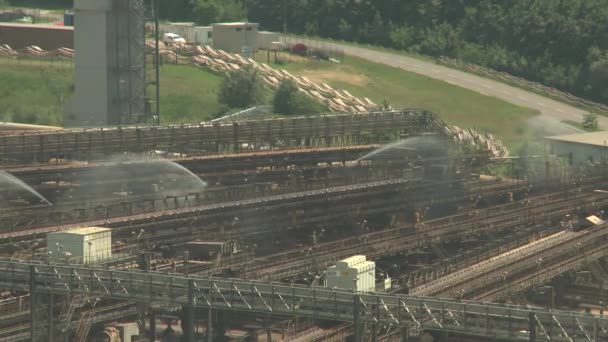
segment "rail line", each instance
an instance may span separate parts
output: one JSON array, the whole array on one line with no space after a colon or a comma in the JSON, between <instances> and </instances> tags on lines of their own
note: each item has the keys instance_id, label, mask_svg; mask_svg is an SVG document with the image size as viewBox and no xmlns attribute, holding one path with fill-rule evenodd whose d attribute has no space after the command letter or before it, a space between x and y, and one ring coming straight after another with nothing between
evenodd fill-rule
<instances>
[{"instance_id":1,"label":"rail line","mask_svg":"<svg viewBox=\"0 0 608 342\"><path fill-rule=\"evenodd\" d=\"M369 257L376 258L398 253L423 246L427 246L434 241L447 238L455 239L490 230L495 231L518 228L549 220L555 220L573 212L573 202L581 208L592 210L604 205L608 205L608 196L599 194L569 198L571 194L578 191L567 191L567 192L529 198L529 206L517 203L471 211L449 217L431 220L415 225L410 225L379 231L310 247L300 248L266 257L224 263L202 273L211 274L228 268L235 272L243 272L242 275L247 278L277 280L303 273L324 268L347 256L359 253L365 254Z\"/></svg>"},{"instance_id":2,"label":"rail line","mask_svg":"<svg viewBox=\"0 0 608 342\"><path fill-rule=\"evenodd\" d=\"M537 263L550 264L577 250L582 246L591 247L595 244L602 242L608 234L608 227L604 224L582 232L576 232L563 231L508 252L461 270L446 275L435 280L412 289L411 293L417 295L424 295L456 297L460 296L467 297L475 297L477 292L487 287L493 286L498 283L502 282L510 284L513 278L517 279L518 275L529 273L537 273L532 268L537 267Z\"/></svg>"},{"instance_id":3,"label":"rail line","mask_svg":"<svg viewBox=\"0 0 608 342\"><path fill-rule=\"evenodd\" d=\"M468 200L470 196L469 191L484 191L489 196L496 196L508 191L528 191L527 185L519 184L488 184L464 190L453 189L451 197L445 186L453 182L441 183L427 183L414 179L397 179L293 193L199 206L189 208L156 212L151 207L148 213L105 219L107 213L101 212L103 219L95 220L96 216L92 216L93 220L79 219L79 223L68 224L69 220L64 220L60 226L50 226L46 228L20 229L13 232L5 232L0 235L1 240L41 236L51 231L70 229L85 225L115 228L145 229L149 232L166 229L189 238L197 225L206 227L202 232L208 234L214 230L219 231L224 222L232 222L236 216L240 218L240 223L237 228L249 226L257 227L251 233L258 232L263 227L277 229L276 222L283 222L293 226L318 222L327 222L331 218L344 218L346 213L351 213L357 217L388 212L392 210L407 208L416 203L438 204L444 202ZM275 214L279 219L269 221L270 214ZM442 192L442 198L438 200L434 194ZM149 239L155 239L152 234Z\"/></svg>"},{"instance_id":4,"label":"rail line","mask_svg":"<svg viewBox=\"0 0 608 342\"><path fill-rule=\"evenodd\" d=\"M515 292L520 292L537 285L545 283L555 277L567 272L579 269L585 265L608 255L608 244L605 242L597 246L589 248L583 248L574 255L554 263L550 264L545 264L542 268L526 274L503 284L498 285L493 288L469 297L473 300L478 300L491 302L503 299Z\"/></svg>"}]
</instances>

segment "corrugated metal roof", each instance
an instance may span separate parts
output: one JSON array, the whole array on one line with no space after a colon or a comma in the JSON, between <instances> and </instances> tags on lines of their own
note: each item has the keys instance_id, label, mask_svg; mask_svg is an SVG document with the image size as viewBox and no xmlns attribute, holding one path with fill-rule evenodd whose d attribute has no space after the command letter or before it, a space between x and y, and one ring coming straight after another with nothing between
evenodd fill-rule
<instances>
[{"instance_id":1,"label":"corrugated metal roof","mask_svg":"<svg viewBox=\"0 0 608 342\"><path fill-rule=\"evenodd\" d=\"M69 26L54 25L40 24L30 24L8 23L0 23L0 27L21 28L25 28L44 29L46 30L51 29L60 30L73 31L74 29L73 27Z\"/></svg>"},{"instance_id":2,"label":"corrugated metal roof","mask_svg":"<svg viewBox=\"0 0 608 342\"><path fill-rule=\"evenodd\" d=\"M212 26L238 26L253 25L257 26L259 25L258 23L248 22L228 22L226 23L213 23Z\"/></svg>"},{"instance_id":3,"label":"corrugated metal roof","mask_svg":"<svg viewBox=\"0 0 608 342\"><path fill-rule=\"evenodd\" d=\"M568 135L552 136L547 138L548 140L566 142L597 146L605 147L608 142L608 131L603 131L599 132L587 133L572 134Z\"/></svg>"},{"instance_id":4,"label":"corrugated metal roof","mask_svg":"<svg viewBox=\"0 0 608 342\"><path fill-rule=\"evenodd\" d=\"M57 233L69 234L78 235L91 235L109 231L112 229L100 227L83 227L85 228L81 228L70 230L58 232Z\"/></svg>"}]
</instances>

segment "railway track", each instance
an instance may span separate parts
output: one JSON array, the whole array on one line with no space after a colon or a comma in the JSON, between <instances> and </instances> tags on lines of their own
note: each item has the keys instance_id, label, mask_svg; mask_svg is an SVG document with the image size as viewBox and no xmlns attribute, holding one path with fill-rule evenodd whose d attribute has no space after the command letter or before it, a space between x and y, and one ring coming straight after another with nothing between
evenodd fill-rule
<instances>
[{"instance_id":1,"label":"railway track","mask_svg":"<svg viewBox=\"0 0 608 342\"><path fill-rule=\"evenodd\" d=\"M59 212L118 206L128 203L155 201L158 203L158 208L175 209L175 206L163 205L167 199L197 197L197 203L205 204L285 193L324 188L382 180L402 178L415 173L411 170L397 169L377 169L369 165L360 165L355 164L344 166L323 166L303 170L281 171L284 177L276 177L277 171L260 171L253 174L239 173L239 177L242 181L228 182L235 184L225 185L209 185L201 192L194 192L196 188L188 189L181 185L174 189L171 182L179 182L185 179L165 180L157 178L138 178L131 181L111 179L107 181L93 180L76 185L75 190L72 185L64 186L62 192L53 187L51 197L38 186L37 190L48 199L55 203L53 206L41 205L10 208L0 213L0 220L16 217L23 221L34 221L45 222L49 216L56 216ZM156 190L150 184L160 184L163 188ZM186 202L178 206L187 206ZM187 179L191 184L195 181Z\"/></svg>"},{"instance_id":2,"label":"railway track","mask_svg":"<svg viewBox=\"0 0 608 342\"><path fill-rule=\"evenodd\" d=\"M225 241L227 239L239 239L249 244L258 243L269 243L268 234L279 231L315 225L329 229L335 229L335 223L372 217L372 215L384 215L411 210L413 204L441 206L441 203L459 203L470 200L470 195L467 190L455 192L450 196L445 187L449 184L424 184L417 181L402 179L311 191L196 207L191 208L93 221L71 225L52 226L39 229L31 229L0 234L0 240L6 248L10 246L12 241L19 240L44 242L45 234L51 231L62 230L83 226L101 226L114 228L114 239L131 239L131 232L145 230L145 240L152 243L179 244L196 239ZM519 184L492 184L474 186L475 192L484 189L488 196L500 197L507 191L526 191L528 186ZM442 197L439 201L434 195L438 190L442 190ZM233 225L235 218L240 218L239 224Z\"/></svg>"},{"instance_id":3,"label":"railway track","mask_svg":"<svg viewBox=\"0 0 608 342\"><path fill-rule=\"evenodd\" d=\"M518 228L558 219L576 210L572 204L590 210L594 210L603 205L608 205L608 196L601 194L571 198L572 193L579 193L575 190L554 194L529 198L530 205L523 205L519 203L510 204L479 210L472 210L460 214L428 221L421 224L405 226L362 235L310 247L304 247L266 257L253 259L248 262L241 260L236 263L220 265L204 274L210 274L229 268L233 271L240 272L247 278L278 280L317 269L322 269L345 257L360 253L372 258L376 258L398 253L428 245L434 241L448 238L456 239L489 231L497 231Z\"/></svg>"},{"instance_id":4,"label":"railway track","mask_svg":"<svg viewBox=\"0 0 608 342\"><path fill-rule=\"evenodd\" d=\"M604 242L598 245L588 248L584 248L576 253L554 263L545 265L537 270L528 273L515 279L510 280L504 284L500 284L491 289L470 296L471 300L478 300L490 302L503 299L515 292L520 292L537 285L543 284L564 273L582 268L589 263L597 260L608 255L608 243Z\"/></svg>"},{"instance_id":5,"label":"railway track","mask_svg":"<svg viewBox=\"0 0 608 342\"><path fill-rule=\"evenodd\" d=\"M493 287L497 284L510 283L522 274L536 273L535 268L545 268L545 265L555 262L584 246L591 247L603 241L608 234L607 225L601 225L588 230L580 232L563 231L508 252L479 263L467 268L451 273L411 290L411 294L423 296L464 297L475 297L477 293L485 288Z\"/></svg>"}]
</instances>

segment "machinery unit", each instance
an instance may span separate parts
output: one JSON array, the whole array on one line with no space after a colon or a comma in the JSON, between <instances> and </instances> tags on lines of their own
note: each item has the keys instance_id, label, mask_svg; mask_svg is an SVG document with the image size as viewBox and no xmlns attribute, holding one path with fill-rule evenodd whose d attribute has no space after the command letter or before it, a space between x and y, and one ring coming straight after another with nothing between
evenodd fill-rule
<instances>
[{"instance_id":1,"label":"machinery unit","mask_svg":"<svg viewBox=\"0 0 608 342\"><path fill-rule=\"evenodd\" d=\"M128 323L123 323L115 324L114 327L119 331L119 335L122 342L130 342L140 340L136 338L140 333L138 324L134 322L130 322Z\"/></svg>"},{"instance_id":2,"label":"machinery unit","mask_svg":"<svg viewBox=\"0 0 608 342\"><path fill-rule=\"evenodd\" d=\"M326 287L350 290L361 292L375 292L376 287L375 282L375 262L370 261L366 261L366 256L362 255L357 255L337 262L335 266L328 268L326 272Z\"/></svg>"},{"instance_id":3,"label":"machinery unit","mask_svg":"<svg viewBox=\"0 0 608 342\"><path fill-rule=\"evenodd\" d=\"M238 247L234 241L222 242L213 242L194 241L186 243L186 249L190 254L190 258L194 260L201 260L210 261L222 256L227 257L238 253Z\"/></svg>"},{"instance_id":4,"label":"machinery unit","mask_svg":"<svg viewBox=\"0 0 608 342\"><path fill-rule=\"evenodd\" d=\"M49 233L47 236L47 248L50 260L55 261L67 261L88 264L110 259L112 255L111 229L98 227L88 227L71 230Z\"/></svg>"}]
</instances>

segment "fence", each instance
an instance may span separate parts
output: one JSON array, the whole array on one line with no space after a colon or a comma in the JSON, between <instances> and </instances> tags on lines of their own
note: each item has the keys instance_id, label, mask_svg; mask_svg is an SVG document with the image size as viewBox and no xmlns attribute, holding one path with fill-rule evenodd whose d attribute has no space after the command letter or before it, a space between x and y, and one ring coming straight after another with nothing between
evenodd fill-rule
<instances>
[{"instance_id":1,"label":"fence","mask_svg":"<svg viewBox=\"0 0 608 342\"><path fill-rule=\"evenodd\" d=\"M502 72L462 61L442 56L437 60L442 64L484 76L496 79L512 84L546 95L559 101L601 112L608 113L608 105L581 98L569 93L561 91L555 88L531 81ZM302 43L314 49L324 49L340 51L343 59L344 54L344 50L339 49L339 45L346 44L363 48L371 48L391 53L402 54L425 60L436 60L432 57L378 46L359 44L355 42L337 41L331 39L310 37L293 35L282 35L282 40L285 44Z\"/></svg>"},{"instance_id":2,"label":"fence","mask_svg":"<svg viewBox=\"0 0 608 342\"><path fill-rule=\"evenodd\" d=\"M545 94L554 99L577 106L582 107L601 112L608 113L608 105L606 105L581 98L576 96L542 84L528 80L499 71L454 59L443 56L438 60L443 64L477 74L504 81L511 84L514 84L520 87Z\"/></svg>"},{"instance_id":3,"label":"fence","mask_svg":"<svg viewBox=\"0 0 608 342\"><path fill-rule=\"evenodd\" d=\"M303 44L308 48L306 52L310 55L325 56L343 62L345 54L343 49L337 47L327 40L310 37L300 36L283 35L281 38L284 44L290 47L299 43Z\"/></svg>"}]
</instances>

